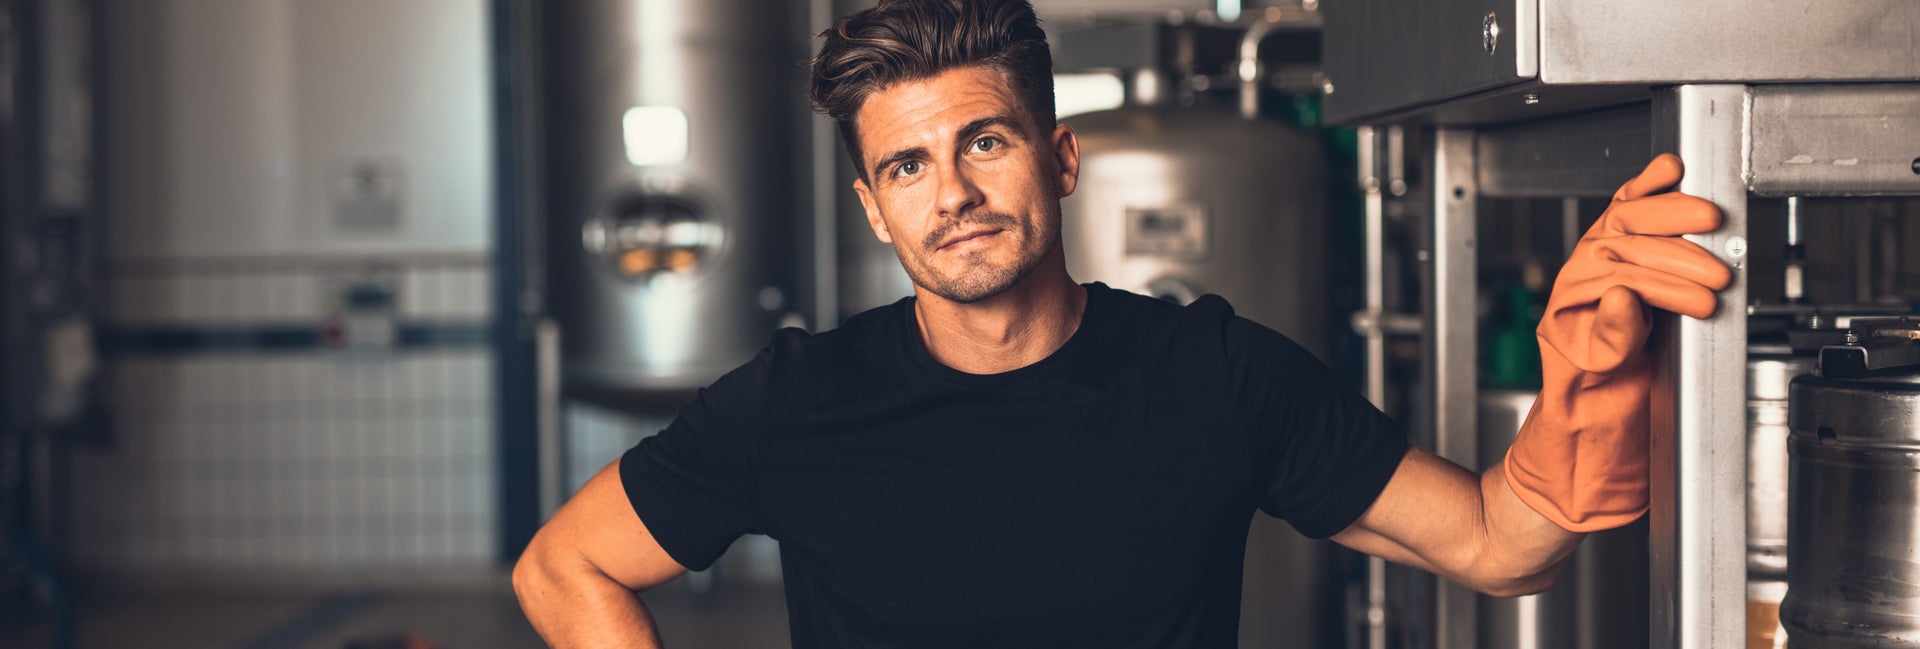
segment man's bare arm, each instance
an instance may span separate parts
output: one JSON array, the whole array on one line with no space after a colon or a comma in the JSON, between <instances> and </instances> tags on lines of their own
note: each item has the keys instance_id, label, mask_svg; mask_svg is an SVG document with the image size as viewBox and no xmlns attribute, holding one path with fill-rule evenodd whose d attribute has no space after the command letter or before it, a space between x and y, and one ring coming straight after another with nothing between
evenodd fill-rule
<instances>
[{"instance_id":1,"label":"man's bare arm","mask_svg":"<svg viewBox=\"0 0 1920 649\"><path fill-rule=\"evenodd\" d=\"M661 646L651 616L636 592L669 581L687 571L662 549L632 508L622 488L617 461L602 469L542 527L514 567L513 586L524 612L545 641L557 649L588 647L615 649L651 649Z\"/></svg>"},{"instance_id":2,"label":"man's bare arm","mask_svg":"<svg viewBox=\"0 0 1920 649\"><path fill-rule=\"evenodd\" d=\"M1524 504L1508 485L1500 464L1479 476L1458 465L1416 447L1408 453L1374 504L1354 523L1332 540L1361 552L1431 571L1486 594L1505 597L1537 593L1551 586L1562 563L1584 536L1562 529Z\"/></svg>"}]
</instances>

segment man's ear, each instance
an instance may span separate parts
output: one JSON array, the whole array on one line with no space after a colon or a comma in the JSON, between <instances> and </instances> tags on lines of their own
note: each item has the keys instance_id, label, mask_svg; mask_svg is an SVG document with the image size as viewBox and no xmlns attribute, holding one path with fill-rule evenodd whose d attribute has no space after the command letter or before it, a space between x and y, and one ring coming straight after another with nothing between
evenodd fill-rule
<instances>
[{"instance_id":1,"label":"man's ear","mask_svg":"<svg viewBox=\"0 0 1920 649\"><path fill-rule=\"evenodd\" d=\"M1052 133L1051 142L1058 170L1059 196L1063 198L1071 195L1077 186L1080 160L1077 138L1071 127L1065 124L1058 124Z\"/></svg>"},{"instance_id":2,"label":"man's ear","mask_svg":"<svg viewBox=\"0 0 1920 649\"><path fill-rule=\"evenodd\" d=\"M879 241L891 245L893 241L879 210L875 199L870 188L864 179L856 179L853 183L853 187L861 203L870 226Z\"/></svg>"}]
</instances>

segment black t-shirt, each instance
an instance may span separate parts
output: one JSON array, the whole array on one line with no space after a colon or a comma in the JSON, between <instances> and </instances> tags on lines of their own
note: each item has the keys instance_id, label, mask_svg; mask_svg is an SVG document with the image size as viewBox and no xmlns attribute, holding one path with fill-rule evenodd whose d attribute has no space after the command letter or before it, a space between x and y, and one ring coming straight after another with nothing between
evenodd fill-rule
<instances>
[{"instance_id":1,"label":"black t-shirt","mask_svg":"<svg viewBox=\"0 0 1920 649\"><path fill-rule=\"evenodd\" d=\"M740 534L766 534L779 541L794 647L1233 647L1237 640L1242 565L1250 519L1256 508L1286 520L1308 537L1329 537L1352 523L1376 498L1408 448L1397 427L1295 342L1241 317L1215 295L1184 307L1090 283L1082 325L1061 348L1039 363L997 375L968 375L938 363L921 346L911 298L855 316L839 329L815 335L785 329L754 359L707 388L664 430L626 453L619 472L634 509L670 556L692 570L708 568Z\"/></svg>"}]
</instances>

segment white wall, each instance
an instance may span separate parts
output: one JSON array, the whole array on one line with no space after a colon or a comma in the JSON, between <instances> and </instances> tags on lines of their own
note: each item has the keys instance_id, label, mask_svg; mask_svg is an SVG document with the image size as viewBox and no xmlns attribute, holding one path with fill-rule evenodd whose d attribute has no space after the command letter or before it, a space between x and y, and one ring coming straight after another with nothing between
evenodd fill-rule
<instances>
[{"instance_id":1,"label":"white wall","mask_svg":"<svg viewBox=\"0 0 1920 649\"><path fill-rule=\"evenodd\" d=\"M106 155L111 257L144 259L414 252L477 252L490 247L492 140L485 3L478 0L145 0L105 5L109 29ZM335 189L354 163L368 159L400 168L398 228L354 229L338 222Z\"/></svg>"}]
</instances>

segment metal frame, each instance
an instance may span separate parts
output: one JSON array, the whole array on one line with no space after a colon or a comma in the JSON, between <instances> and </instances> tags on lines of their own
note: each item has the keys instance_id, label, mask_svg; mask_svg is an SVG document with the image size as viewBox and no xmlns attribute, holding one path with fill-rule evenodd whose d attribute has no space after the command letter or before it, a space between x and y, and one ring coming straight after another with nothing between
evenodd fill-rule
<instances>
[{"instance_id":1,"label":"metal frame","mask_svg":"<svg viewBox=\"0 0 1920 649\"><path fill-rule=\"evenodd\" d=\"M1745 479L1746 243L1748 196L1816 196L1920 195L1920 84L1754 86L1719 84L1675 86L1654 91L1653 102L1510 125L1438 129L1435 142L1433 238L1426 337L1434 440L1441 455L1470 466L1476 458L1474 313L1476 200L1481 197L1606 197L1657 152L1676 152L1688 167L1678 190L1713 201L1726 217L1721 229L1689 238L1734 268L1734 284L1719 294L1718 311L1707 321L1664 315L1653 344L1666 361L1654 397L1651 437L1650 642L1656 649L1735 649L1745 644ZM1438 648L1474 647L1476 614L1470 593L1449 584L1436 593ZM1368 164L1369 248L1384 245L1375 233L1380 179ZM1369 249L1369 310L1378 320L1381 307L1371 296L1381 279ZM1362 152L1378 150L1368 137Z\"/></svg>"},{"instance_id":2,"label":"metal frame","mask_svg":"<svg viewBox=\"0 0 1920 649\"><path fill-rule=\"evenodd\" d=\"M1678 153L1688 168L1678 190L1714 202L1726 216L1722 228L1710 234L1686 237L1734 268L1733 284L1718 295L1718 311L1706 321L1665 315L1660 334L1668 337L1661 389L1656 389L1651 434L1651 553L1650 630L1652 646L1686 649L1733 648L1745 645L1746 452L1745 417L1747 191L1744 160L1751 95L1743 85L1685 85L1661 91L1654 96L1654 149Z\"/></svg>"},{"instance_id":3,"label":"metal frame","mask_svg":"<svg viewBox=\"0 0 1920 649\"><path fill-rule=\"evenodd\" d=\"M1474 132L1466 129L1441 129L1436 133L1433 190L1432 300L1428 309L1428 353L1431 358L1427 372L1434 392L1432 421L1437 454L1464 466L1478 467L1476 299L1478 255L1475 246L1479 189L1475 163L1476 154ZM1442 649L1475 649L1478 601L1473 591L1450 581L1440 581L1435 601L1436 646Z\"/></svg>"},{"instance_id":4,"label":"metal frame","mask_svg":"<svg viewBox=\"0 0 1920 649\"><path fill-rule=\"evenodd\" d=\"M1380 324L1385 312L1384 265L1385 244L1384 197L1378 158L1380 129L1363 127L1358 130L1357 153L1365 211L1365 303L1364 322L1355 328L1365 337L1366 369L1366 396L1376 407L1386 411L1385 329ZM1387 586L1385 559L1368 556L1363 625L1366 649L1386 649Z\"/></svg>"}]
</instances>

